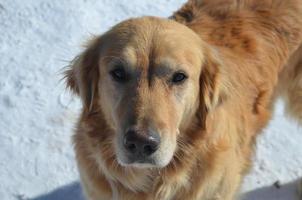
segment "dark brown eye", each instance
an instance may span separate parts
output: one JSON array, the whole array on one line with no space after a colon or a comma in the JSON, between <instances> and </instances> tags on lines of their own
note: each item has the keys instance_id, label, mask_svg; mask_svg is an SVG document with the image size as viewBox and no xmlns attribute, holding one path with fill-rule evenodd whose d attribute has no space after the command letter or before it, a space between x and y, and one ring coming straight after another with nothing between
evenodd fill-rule
<instances>
[{"instance_id":1,"label":"dark brown eye","mask_svg":"<svg viewBox=\"0 0 302 200\"><path fill-rule=\"evenodd\" d=\"M122 68L117 68L115 69L111 71L110 70L110 74L115 81L120 82L125 82L127 79L127 75L124 69Z\"/></svg>"},{"instance_id":2,"label":"dark brown eye","mask_svg":"<svg viewBox=\"0 0 302 200\"><path fill-rule=\"evenodd\" d=\"M184 82L187 78L187 75L185 73L181 72L177 72L175 73L174 74L172 80L173 83L176 84L180 84Z\"/></svg>"}]
</instances>

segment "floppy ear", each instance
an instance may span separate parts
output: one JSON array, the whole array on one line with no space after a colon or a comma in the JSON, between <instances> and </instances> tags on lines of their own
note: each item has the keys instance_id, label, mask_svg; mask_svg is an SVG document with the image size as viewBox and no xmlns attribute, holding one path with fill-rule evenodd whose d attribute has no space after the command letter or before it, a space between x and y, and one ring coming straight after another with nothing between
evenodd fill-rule
<instances>
[{"instance_id":1,"label":"floppy ear","mask_svg":"<svg viewBox=\"0 0 302 200\"><path fill-rule=\"evenodd\" d=\"M205 60L203 64L201 73L199 81L200 85L200 102L199 115L201 122L201 126L205 128L206 126L206 115L213 110L218 106L223 103L226 98L226 82L223 71L223 64L222 60L217 56L213 50L209 48L205 52Z\"/></svg>"},{"instance_id":2,"label":"floppy ear","mask_svg":"<svg viewBox=\"0 0 302 200\"><path fill-rule=\"evenodd\" d=\"M69 69L65 71L65 76L67 87L73 92L81 97L84 109L89 112L92 108L94 98L97 94L98 71L98 65L100 53L100 48L101 44L100 37L98 37L91 40L87 43L86 48L83 52L72 60L70 64Z\"/></svg>"}]
</instances>

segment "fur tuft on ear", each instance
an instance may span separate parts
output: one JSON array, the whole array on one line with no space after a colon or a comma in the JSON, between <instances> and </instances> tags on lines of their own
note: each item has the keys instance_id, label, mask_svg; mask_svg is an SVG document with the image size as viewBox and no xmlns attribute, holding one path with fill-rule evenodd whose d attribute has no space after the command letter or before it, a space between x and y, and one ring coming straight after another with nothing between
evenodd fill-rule
<instances>
[{"instance_id":1,"label":"fur tuft on ear","mask_svg":"<svg viewBox=\"0 0 302 200\"><path fill-rule=\"evenodd\" d=\"M223 103L226 98L226 82L223 75L223 64L221 59L215 53L212 49L208 48L205 52L205 60L203 64L201 73L199 81L200 85L200 104L199 113L201 121L202 127L206 128L206 118L207 114L213 110L218 106Z\"/></svg>"},{"instance_id":2,"label":"fur tuft on ear","mask_svg":"<svg viewBox=\"0 0 302 200\"><path fill-rule=\"evenodd\" d=\"M180 23L185 24L189 23L194 19L194 15L196 7L196 1L194 0L189 0L177 11L169 18L172 19Z\"/></svg>"},{"instance_id":3,"label":"fur tuft on ear","mask_svg":"<svg viewBox=\"0 0 302 200\"><path fill-rule=\"evenodd\" d=\"M91 40L87 43L86 48L83 52L72 60L68 68L64 73L64 77L66 81L67 88L68 88L73 92L81 97L83 105L85 110L89 112L92 108L94 98L97 92L98 72L98 65L100 54L100 48L101 44L100 37L96 37Z\"/></svg>"}]
</instances>

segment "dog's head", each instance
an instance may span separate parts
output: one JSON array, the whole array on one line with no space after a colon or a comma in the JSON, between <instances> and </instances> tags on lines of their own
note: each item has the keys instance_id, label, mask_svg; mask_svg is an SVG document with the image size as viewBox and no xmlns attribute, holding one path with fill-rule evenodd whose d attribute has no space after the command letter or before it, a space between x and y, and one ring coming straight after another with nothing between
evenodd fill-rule
<instances>
[{"instance_id":1,"label":"dog's head","mask_svg":"<svg viewBox=\"0 0 302 200\"><path fill-rule=\"evenodd\" d=\"M108 126L113 130L114 134L110 135L117 160L122 165L141 167L164 167L170 162L178 146L177 138L191 126L194 119L199 119L200 126L205 126L206 113L214 107L219 101L220 92L219 79L220 64L214 52L202 42L200 38L191 30L185 26L171 20L148 17L128 20L117 25L103 35L92 40L85 51L76 58L67 72L67 85L82 98L85 113L92 112L96 109L101 111Z\"/></svg>"}]
</instances>

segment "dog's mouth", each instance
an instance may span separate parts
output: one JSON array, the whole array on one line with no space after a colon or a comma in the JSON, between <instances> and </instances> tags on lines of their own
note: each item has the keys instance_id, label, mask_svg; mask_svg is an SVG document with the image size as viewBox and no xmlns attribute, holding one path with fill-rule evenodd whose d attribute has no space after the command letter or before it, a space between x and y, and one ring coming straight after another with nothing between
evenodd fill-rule
<instances>
[{"instance_id":1,"label":"dog's mouth","mask_svg":"<svg viewBox=\"0 0 302 200\"><path fill-rule=\"evenodd\" d=\"M147 157L138 158L136 157L134 158L131 156L124 158L120 158L119 156L117 157L118 163L122 166L127 167L144 168L162 168L166 166L169 162L169 161L167 162L158 160L155 158L145 158Z\"/></svg>"},{"instance_id":2,"label":"dog's mouth","mask_svg":"<svg viewBox=\"0 0 302 200\"><path fill-rule=\"evenodd\" d=\"M123 166L130 167L147 168L158 167L155 160L154 159L150 157L145 157L141 156L139 157L130 155L125 159L119 159L118 157L118 162Z\"/></svg>"}]
</instances>

